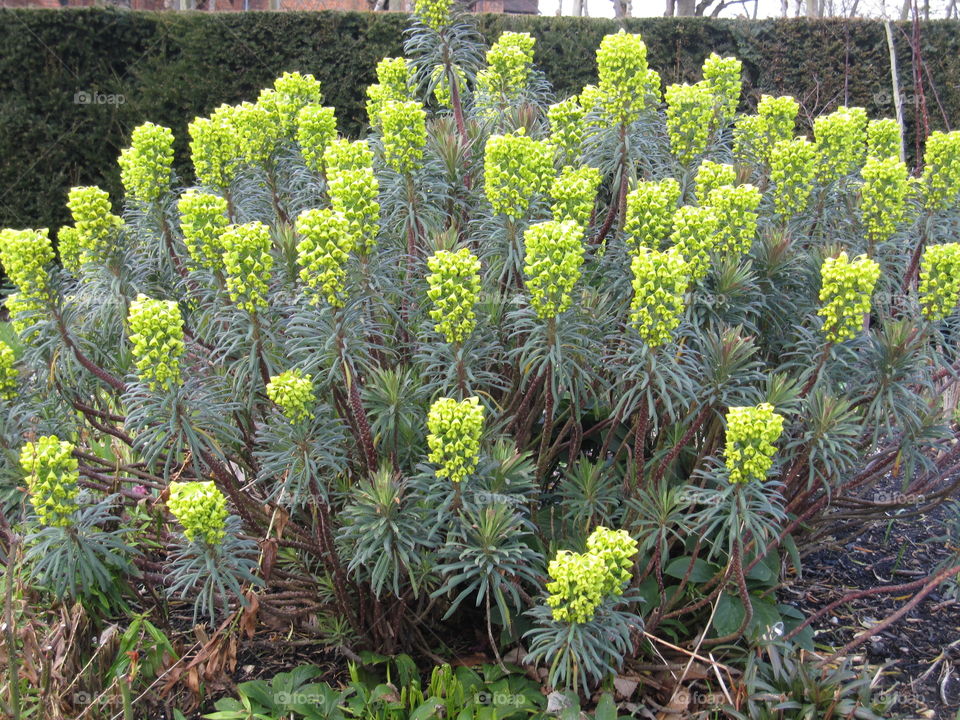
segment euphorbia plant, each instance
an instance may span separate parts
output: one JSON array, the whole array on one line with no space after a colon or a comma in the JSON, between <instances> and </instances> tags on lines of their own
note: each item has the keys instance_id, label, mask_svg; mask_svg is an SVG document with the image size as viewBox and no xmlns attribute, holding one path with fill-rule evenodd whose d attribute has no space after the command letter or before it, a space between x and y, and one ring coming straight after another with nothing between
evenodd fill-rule
<instances>
[{"instance_id":1,"label":"euphorbia plant","mask_svg":"<svg viewBox=\"0 0 960 720\"><path fill-rule=\"evenodd\" d=\"M260 617L335 636L337 646L435 654L448 629L481 620L492 654L523 637L518 617L532 614L530 658L548 664L551 684L588 690L628 658L646 652L639 633L673 632L676 642L710 646L752 638L779 610L770 597L784 553L843 513L877 514L894 506L871 500L871 488L891 474L911 497L940 498L957 486L960 452L948 391L960 377L955 349L960 134L931 135L919 180L898 159L898 128L846 107L814 121L812 141L795 135L799 104L789 96L762 98L755 114L739 115L741 65L735 58L707 57L700 83L662 88L639 35L611 34L598 49L598 82L569 99L552 98L534 64L535 42L524 34L508 33L485 55L468 21L447 1L419 2L404 57L384 60L367 98L371 132L363 139L340 139L317 80L288 72L254 101L220 108L190 124L194 186L170 172L170 132L149 123L136 131L120 162L128 196L121 207L96 187L74 188L67 201L76 224L58 230L60 265L47 229L0 232L0 259L15 289L4 301L20 344L0 347L0 479L6 519L28 536L28 570L54 597L91 603L95 582L122 579L110 601L152 603L129 589L145 580L174 600L193 600L193 617L221 623L256 595ZM916 588L926 593L953 570L947 567ZM72 585L62 568L79 567Z\"/></svg>"}]
</instances>

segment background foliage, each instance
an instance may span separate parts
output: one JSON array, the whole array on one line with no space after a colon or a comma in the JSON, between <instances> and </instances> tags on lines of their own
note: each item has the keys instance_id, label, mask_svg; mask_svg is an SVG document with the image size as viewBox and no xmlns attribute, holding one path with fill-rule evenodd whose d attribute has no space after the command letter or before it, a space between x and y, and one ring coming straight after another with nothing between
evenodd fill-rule
<instances>
[{"instance_id":1,"label":"background foliage","mask_svg":"<svg viewBox=\"0 0 960 720\"><path fill-rule=\"evenodd\" d=\"M185 182L191 182L185 143L187 119L251 96L285 70L309 71L322 81L328 103L336 107L342 133L357 137L365 125L364 88L375 80L374 67L382 57L400 55L406 15L390 13L146 13L110 9L0 10L0 158L0 226L56 228L69 221L64 204L70 186L96 184L119 197L120 185L116 159L135 126L148 119L171 128L177 140L177 169ZM807 21L775 20L749 22L729 20L649 18L627 20L622 25L646 38L651 66L658 68L665 83L696 81L703 58L713 51L738 56L744 63L744 109L753 107L761 93L794 95L801 103L801 126L809 127L814 116L843 104L864 106L872 116L893 116L887 42L882 22L840 20ZM479 15L478 28L490 43L504 30L527 31L537 38L535 60L560 98L577 91L597 76L594 51L602 37L620 26L613 20ZM930 129L949 129L947 119L960 116L960 23L942 20L922 25L922 49ZM914 127L914 90L910 23L893 25L908 129ZM77 103L78 93L122 96L123 102Z\"/></svg>"}]
</instances>

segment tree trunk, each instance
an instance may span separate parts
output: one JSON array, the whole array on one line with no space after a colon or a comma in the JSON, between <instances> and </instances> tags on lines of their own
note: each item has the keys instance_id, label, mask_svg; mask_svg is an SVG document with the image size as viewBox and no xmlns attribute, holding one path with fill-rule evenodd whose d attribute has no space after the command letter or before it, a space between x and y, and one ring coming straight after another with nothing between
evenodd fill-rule
<instances>
[{"instance_id":1,"label":"tree trunk","mask_svg":"<svg viewBox=\"0 0 960 720\"><path fill-rule=\"evenodd\" d=\"M820 0L807 0L807 16L810 18L819 18L821 14Z\"/></svg>"},{"instance_id":2,"label":"tree trunk","mask_svg":"<svg viewBox=\"0 0 960 720\"><path fill-rule=\"evenodd\" d=\"M666 4L666 8L664 14L665 17L673 17L676 12L676 0L667 0Z\"/></svg>"},{"instance_id":3,"label":"tree trunk","mask_svg":"<svg viewBox=\"0 0 960 720\"><path fill-rule=\"evenodd\" d=\"M676 11L677 16L690 17L694 16L695 12L695 0L677 0Z\"/></svg>"}]
</instances>

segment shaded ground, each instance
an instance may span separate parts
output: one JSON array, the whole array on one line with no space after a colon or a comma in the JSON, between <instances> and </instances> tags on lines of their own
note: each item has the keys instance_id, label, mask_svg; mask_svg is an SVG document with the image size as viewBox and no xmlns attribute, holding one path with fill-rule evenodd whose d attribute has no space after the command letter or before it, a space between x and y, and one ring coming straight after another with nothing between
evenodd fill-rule
<instances>
[{"instance_id":1,"label":"shaded ground","mask_svg":"<svg viewBox=\"0 0 960 720\"><path fill-rule=\"evenodd\" d=\"M960 602L946 597L943 586L929 595L897 624L873 637L857 651L857 660L863 671L871 673L884 666L881 682L885 694L896 702L892 710L896 717L953 720L960 718ZM793 581L782 593L782 598L809 614L851 591L889 585L905 584L921 578L951 554L947 546L929 539L944 534L944 520L949 510L942 505L931 512L877 524L853 539L846 537L843 528L820 549L804 559L803 578ZM815 624L815 643L838 648L908 602L913 596L912 592L855 600ZM855 524L848 525L854 533Z\"/></svg>"}]
</instances>

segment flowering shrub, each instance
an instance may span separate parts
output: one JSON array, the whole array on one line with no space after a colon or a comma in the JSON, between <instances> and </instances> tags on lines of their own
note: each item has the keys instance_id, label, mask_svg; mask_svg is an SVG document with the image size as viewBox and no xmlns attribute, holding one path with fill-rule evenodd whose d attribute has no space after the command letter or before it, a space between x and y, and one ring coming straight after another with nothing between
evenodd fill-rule
<instances>
[{"instance_id":1,"label":"flowering shrub","mask_svg":"<svg viewBox=\"0 0 960 720\"><path fill-rule=\"evenodd\" d=\"M776 591L803 555L795 548L854 516L887 516L899 503L874 502L876 484L894 479L906 497L949 495L956 483L957 302L960 297L960 133L931 134L918 179L899 160L900 127L847 107L815 119L811 141L797 134L799 102L788 96L761 98L755 113L740 114L742 64L714 55L704 61L702 82L663 88L641 37L622 32L603 38L597 53L598 79L571 99L555 98L535 65L532 37L508 32L487 53L453 2L420 0L404 57L384 60L368 97L371 128L364 139L344 139L314 77L291 72L239 106L221 106L188 127L192 179L171 172L169 131L148 124L136 130L120 162L127 198L111 198L94 186L72 189L70 227L0 231L0 261L15 290L2 299L16 337L0 345L0 496L6 535L24 538L17 568L25 594L86 607L91 624L119 622L127 607L181 628L208 621L205 668L236 649L241 630L311 635L331 651L438 654L465 627L479 627L492 655L523 640L527 661L547 667L547 685L588 695L629 659L654 662L657 639L733 662L778 622L809 648L794 612L776 603ZM201 663L195 655L177 665L189 674Z\"/></svg>"}]
</instances>

